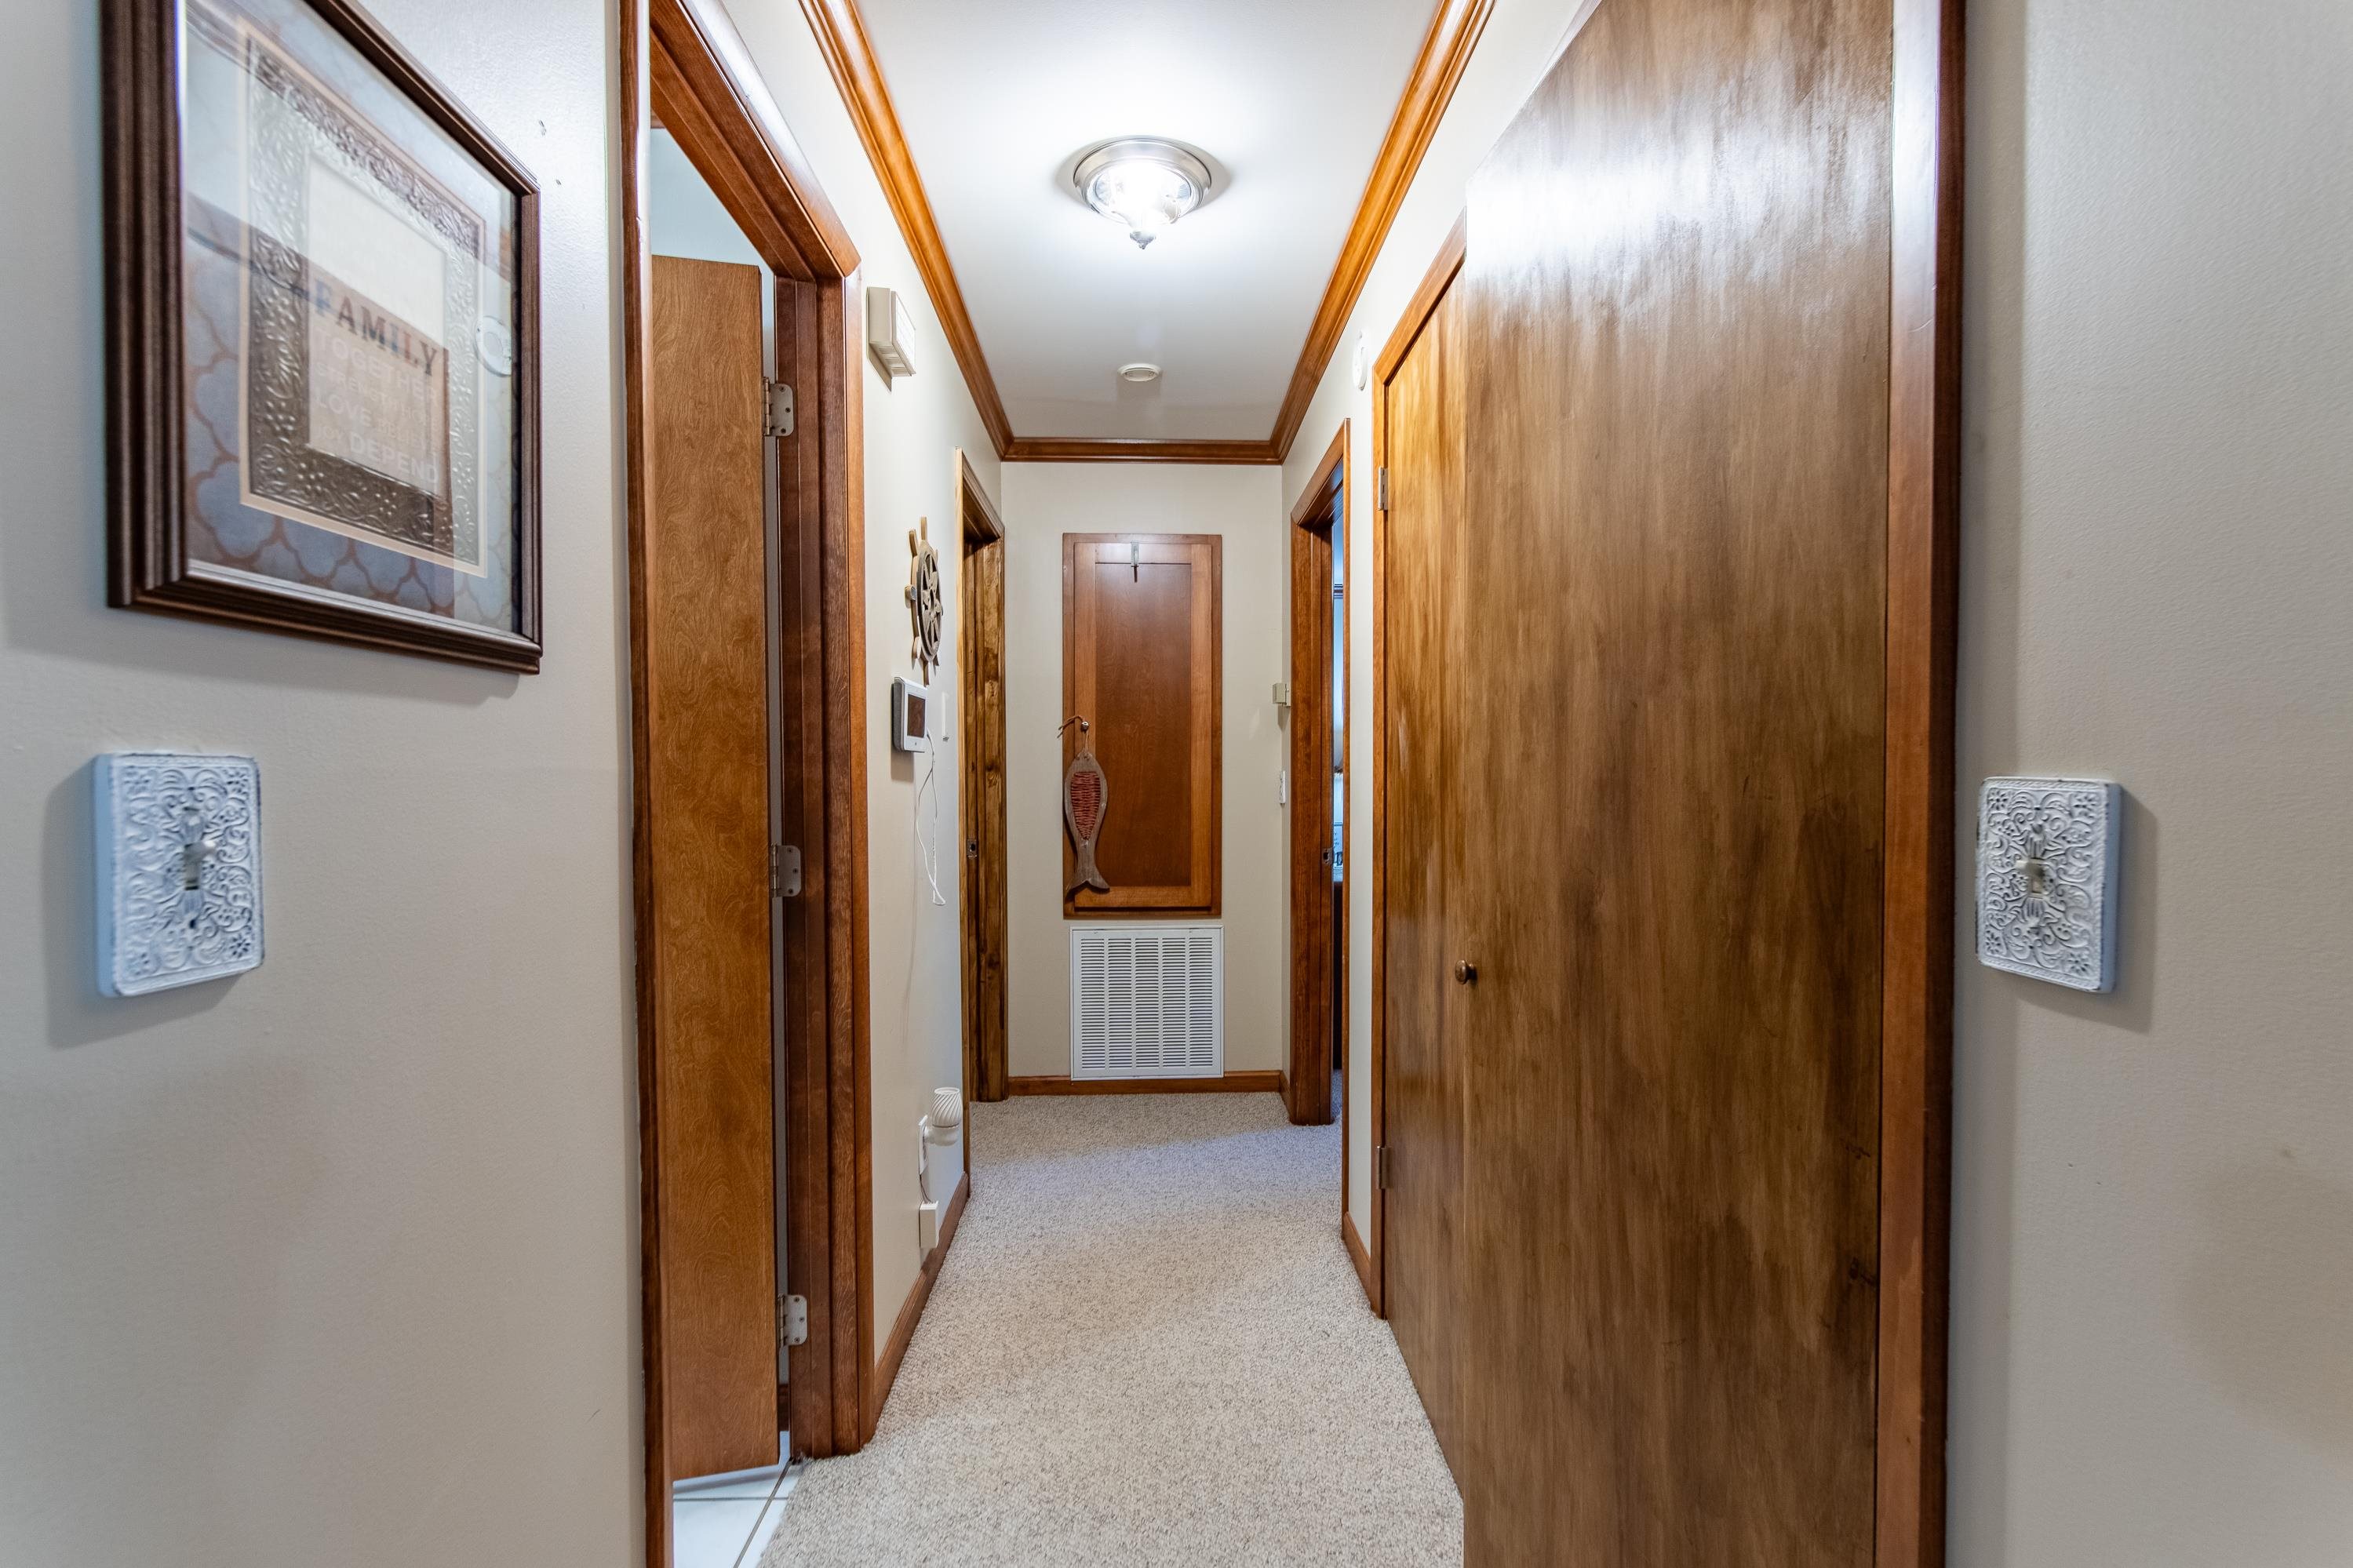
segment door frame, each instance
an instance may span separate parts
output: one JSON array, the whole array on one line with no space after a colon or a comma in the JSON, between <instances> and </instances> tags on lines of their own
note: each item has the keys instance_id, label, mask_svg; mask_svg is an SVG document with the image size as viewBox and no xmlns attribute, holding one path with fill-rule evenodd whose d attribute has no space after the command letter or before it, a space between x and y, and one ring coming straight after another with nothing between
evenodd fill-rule
<instances>
[{"instance_id":1,"label":"door frame","mask_svg":"<svg viewBox=\"0 0 2353 1568\"><path fill-rule=\"evenodd\" d=\"M1328 805L1333 778L1346 775L1346 735L1331 735L1332 694L1335 679L1344 703L1350 641L1344 602L1332 592L1330 566L1335 560L1345 564L1348 533L1350 421L1345 418L1289 515L1287 547L1292 657L1287 831L1290 1002L1285 1098L1290 1121L1300 1125L1345 1122L1345 1010L1334 997L1343 984L1346 959L1345 936L1334 941L1329 816L1317 835L1303 831L1302 814L1313 799ZM1306 721L1313 718L1327 737L1330 763L1311 798L1302 761L1312 749ZM1345 910L1351 822L1344 816L1339 899ZM1311 594L1301 574L1320 559L1324 565L1322 588ZM1296 668L1302 642L1321 651L1317 665L1308 671ZM1304 594L1320 635L1303 635L1298 624ZM1336 1067L1344 1075L1343 1098L1337 1108L1331 1102L1330 1079ZM1335 614L1341 643L1340 668L1331 668ZM1340 1191L1345 1215L1348 1166L1345 1135ZM1303 702L1302 693L1322 690L1322 698Z\"/></svg>"},{"instance_id":2,"label":"door frame","mask_svg":"<svg viewBox=\"0 0 2353 1568\"><path fill-rule=\"evenodd\" d=\"M633 778L647 778L649 660L645 639L649 501L648 289L650 260L646 142L656 121L669 130L776 276L778 374L797 388L799 462L794 484L781 486L780 616L774 639L786 729L779 740L786 834L803 850L803 892L780 907L788 993L776 1003L785 1061L786 1257L779 1260L790 1287L808 1300L808 1338L789 1352L790 1381L778 1397L797 1457L854 1452L870 1434L862 1419L875 1370L872 1293L863 590L862 301L857 249L764 87L746 75L748 54L716 0L619 0L624 423ZM663 890L651 874L649 835L665 803L632 788L633 890L636 931L646 1563L652 1568L670 1563L663 1256L659 1202L665 1176L658 1137L661 1050L655 1004L667 982L649 941Z\"/></svg>"},{"instance_id":3,"label":"door frame","mask_svg":"<svg viewBox=\"0 0 2353 1568\"><path fill-rule=\"evenodd\" d=\"M1893 0L1890 287L1882 999L1876 1374L1874 1568L1939 1568L1945 1559L1952 1014L1956 888L1954 705L1958 574L1964 29L1962 0ZM1385 1142L1387 869L1382 849L1387 803L1387 515L1377 481L1388 464L1388 384L1464 260L1467 220L1458 217L1380 353L1373 380L1372 637L1373 645L1371 1042L1367 1106L1371 1146ZM1366 1285L1376 1312L1385 1311L1383 1193L1373 1184Z\"/></svg>"},{"instance_id":4,"label":"door frame","mask_svg":"<svg viewBox=\"0 0 2353 1568\"><path fill-rule=\"evenodd\" d=\"M1005 746L1003 696L1005 527L999 510L961 447L955 454L955 489L965 556L959 577L958 723L963 733L959 816L962 839L969 849L987 843L987 852L968 853L964 862L961 948L964 984L965 1082L966 1100L999 1101L1008 1096L1008 1064L1007 994L1008 927L1006 851ZM974 616L975 561L993 552L997 601L993 621ZM981 672L989 663L985 640L993 637L1000 691L992 717L980 697ZM995 724L994 752L998 767L996 796L991 802L985 774L991 748L982 745L985 721ZM983 1016L981 976L993 958L997 974L993 1018ZM964 1139L968 1172L971 1140ZM983 833L993 816L995 833Z\"/></svg>"}]
</instances>

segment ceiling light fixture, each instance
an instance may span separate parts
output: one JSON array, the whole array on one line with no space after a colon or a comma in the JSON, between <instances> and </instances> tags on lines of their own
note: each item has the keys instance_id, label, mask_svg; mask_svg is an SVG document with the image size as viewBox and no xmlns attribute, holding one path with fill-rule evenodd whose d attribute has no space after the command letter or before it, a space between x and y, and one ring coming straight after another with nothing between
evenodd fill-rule
<instances>
[{"instance_id":1,"label":"ceiling light fixture","mask_svg":"<svg viewBox=\"0 0 2353 1568\"><path fill-rule=\"evenodd\" d=\"M1162 374L1160 366L1146 362L1138 362L1122 365L1117 372L1122 380L1133 384L1143 384L1155 381Z\"/></svg>"},{"instance_id":2,"label":"ceiling light fixture","mask_svg":"<svg viewBox=\"0 0 2353 1568\"><path fill-rule=\"evenodd\" d=\"M1073 179L1082 198L1095 212L1124 226L1139 248L1148 247L1160 233L1198 206L1209 192L1211 174L1203 159L1173 142L1156 138L1124 138L1104 143L1085 153L1077 165Z\"/></svg>"}]
</instances>

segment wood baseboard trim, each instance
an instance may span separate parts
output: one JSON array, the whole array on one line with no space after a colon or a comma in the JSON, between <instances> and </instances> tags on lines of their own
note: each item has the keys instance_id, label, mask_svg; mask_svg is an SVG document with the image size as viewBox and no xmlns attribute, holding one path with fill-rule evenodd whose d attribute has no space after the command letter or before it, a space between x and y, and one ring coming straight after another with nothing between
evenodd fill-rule
<instances>
[{"instance_id":1,"label":"wood baseboard trim","mask_svg":"<svg viewBox=\"0 0 2353 1568\"><path fill-rule=\"evenodd\" d=\"M942 1218L939 1241L923 1263L882 1350L869 1384L870 1395L863 1415L861 1444L871 1440L906 1352L957 1229L972 1186L968 1176L960 1183Z\"/></svg>"},{"instance_id":2,"label":"wood baseboard trim","mask_svg":"<svg viewBox=\"0 0 2353 1568\"><path fill-rule=\"evenodd\" d=\"M1225 1092L1282 1092L1282 1074L1275 1069L1232 1072L1216 1078L1176 1078L1075 1079L1066 1075L1043 1075L1008 1078L1007 1089L1011 1097L1118 1094L1154 1094Z\"/></svg>"},{"instance_id":3,"label":"wood baseboard trim","mask_svg":"<svg viewBox=\"0 0 2353 1568\"><path fill-rule=\"evenodd\" d=\"M1377 1317L1383 1315L1373 1263L1353 1221L1353 1217L1344 1210L1340 1226L1341 1236L1366 1294L1369 1308Z\"/></svg>"}]
</instances>

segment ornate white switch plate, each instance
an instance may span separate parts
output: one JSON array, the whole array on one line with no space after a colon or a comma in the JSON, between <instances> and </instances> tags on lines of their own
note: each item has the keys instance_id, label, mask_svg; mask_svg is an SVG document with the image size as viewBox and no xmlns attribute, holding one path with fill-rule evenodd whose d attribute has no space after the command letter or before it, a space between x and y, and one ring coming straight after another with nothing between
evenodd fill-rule
<instances>
[{"instance_id":1,"label":"ornate white switch plate","mask_svg":"<svg viewBox=\"0 0 2353 1568\"><path fill-rule=\"evenodd\" d=\"M2116 888L2121 810L2121 788L2114 783L2042 778L1989 778L1983 784L1980 800L1977 893L1978 957L1990 967L2089 992L2108 992L2115 986Z\"/></svg>"},{"instance_id":2,"label":"ornate white switch plate","mask_svg":"<svg viewBox=\"0 0 2353 1568\"><path fill-rule=\"evenodd\" d=\"M94 766L97 840L100 989L109 995L134 995L234 974L259 966L263 955L258 765L250 757L153 752L102 754Z\"/></svg>"}]
</instances>

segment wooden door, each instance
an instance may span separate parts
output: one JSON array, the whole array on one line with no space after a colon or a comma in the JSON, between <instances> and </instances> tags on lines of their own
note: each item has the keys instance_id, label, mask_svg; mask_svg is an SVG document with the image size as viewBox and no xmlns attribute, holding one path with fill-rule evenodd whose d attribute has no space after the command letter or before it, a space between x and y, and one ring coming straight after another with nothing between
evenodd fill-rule
<instances>
[{"instance_id":1,"label":"wooden door","mask_svg":"<svg viewBox=\"0 0 2353 1568\"><path fill-rule=\"evenodd\" d=\"M960 585L962 815L965 837L963 958L966 1003L965 1082L971 1099L992 1101L1006 1099L1008 1091L1008 946L1005 686L1005 544L1002 538L968 542Z\"/></svg>"},{"instance_id":2,"label":"wooden door","mask_svg":"<svg viewBox=\"0 0 2353 1568\"><path fill-rule=\"evenodd\" d=\"M1073 914L1127 911L1160 915L1218 915L1221 847L1221 539L1211 535L1064 535L1065 710L1092 721L1090 735L1110 793L1096 861L1112 890L1066 893L1066 908ZM1075 883L1075 859L1064 836L1064 887ZM1073 725L1065 736L1064 765L1075 756L1081 732Z\"/></svg>"},{"instance_id":3,"label":"wooden door","mask_svg":"<svg viewBox=\"0 0 2353 1568\"><path fill-rule=\"evenodd\" d=\"M656 1233L644 1238L659 1279L659 1339L670 1473L674 1479L775 1464L777 1432L766 608L760 270L754 267L654 257L650 285L650 499L645 541L643 698L648 741L649 963L656 967L653 1107L661 1165Z\"/></svg>"},{"instance_id":4,"label":"wooden door","mask_svg":"<svg viewBox=\"0 0 2353 1568\"><path fill-rule=\"evenodd\" d=\"M1459 1479L1467 1477L1459 1415L1458 1212L1462 1157L1462 1088L1450 968L1460 953L1449 932L1465 805L1455 774L1460 694L1455 678L1468 644L1459 605L1463 534L1464 367L1459 315L1451 289L1440 298L1379 391L1388 505L1380 519L1382 556L1378 644L1385 674L1379 728L1382 808L1377 822L1383 892L1379 1124L1387 1153L1388 1186L1377 1194L1381 1300L1440 1442Z\"/></svg>"},{"instance_id":5,"label":"wooden door","mask_svg":"<svg viewBox=\"0 0 2353 1568\"><path fill-rule=\"evenodd\" d=\"M1292 796L1289 818L1291 1002L1290 1120L1297 1124L1325 1124L1333 1120L1334 983L1332 781L1333 773L1333 534L1324 526L1291 527L1291 688L1289 771Z\"/></svg>"},{"instance_id":6,"label":"wooden door","mask_svg":"<svg viewBox=\"0 0 2353 1568\"><path fill-rule=\"evenodd\" d=\"M1464 580L1457 813L1472 823L1447 891L1449 954L1477 964L1476 983L1452 988L1446 1027L1466 1054L1460 1419L1468 1563L1829 1568L1873 1561L1889 364L1890 11L1886 0L1605 0L1472 180L1459 304L1470 382Z\"/></svg>"}]
</instances>

